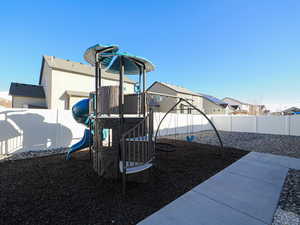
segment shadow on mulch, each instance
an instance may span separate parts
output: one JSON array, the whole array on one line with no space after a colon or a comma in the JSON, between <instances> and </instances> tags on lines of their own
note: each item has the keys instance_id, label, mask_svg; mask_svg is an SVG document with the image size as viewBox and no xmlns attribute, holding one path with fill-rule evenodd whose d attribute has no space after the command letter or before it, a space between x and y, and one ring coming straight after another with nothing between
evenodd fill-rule
<instances>
[{"instance_id":1,"label":"shadow on mulch","mask_svg":"<svg viewBox=\"0 0 300 225\"><path fill-rule=\"evenodd\" d=\"M65 161L65 155L60 155L23 160L5 162L0 164L0 224L81 224L123 224L135 224L164 206L242 157L249 152L231 148L224 148L225 155L222 159L218 156L218 147L194 143L181 142L176 143L176 151L168 153L162 152L157 152L157 165L153 170L151 181L143 184L133 183L127 183L127 195L123 197L121 182L101 179L93 172L88 152L80 152L74 155L74 159L70 161Z\"/></svg>"}]
</instances>

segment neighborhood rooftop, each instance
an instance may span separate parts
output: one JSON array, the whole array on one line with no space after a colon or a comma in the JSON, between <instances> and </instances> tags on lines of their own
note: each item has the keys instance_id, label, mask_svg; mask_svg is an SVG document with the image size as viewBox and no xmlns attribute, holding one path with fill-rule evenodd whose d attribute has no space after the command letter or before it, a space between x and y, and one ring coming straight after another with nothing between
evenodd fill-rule
<instances>
[{"instance_id":1,"label":"neighborhood rooftop","mask_svg":"<svg viewBox=\"0 0 300 225\"><path fill-rule=\"evenodd\" d=\"M201 93L199 93L195 92L183 87L175 85L170 84L163 82L155 81L148 89L148 90L156 83L158 83L171 89L179 93L185 94L202 97L208 100L209 101L214 103L218 105L226 106L229 104L213 96Z\"/></svg>"},{"instance_id":2,"label":"neighborhood rooftop","mask_svg":"<svg viewBox=\"0 0 300 225\"><path fill-rule=\"evenodd\" d=\"M210 101L215 103L221 105L227 106L229 104L213 96L205 94L199 93L200 95L201 96L207 99L207 100L211 100Z\"/></svg>"},{"instance_id":3,"label":"neighborhood rooftop","mask_svg":"<svg viewBox=\"0 0 300 225\"><path fill-rule=\"evenodd\" d=\"M43 56L42 68L41 68L39 84L41 84L43 67L45 62L49 65L50 68L65 71L93 76L95 75L95 67L91 66L90 65L72 61L59 58L58 58L54 56L45 56L47 55ZM119 80L119 76L118 74L108 73L104 71L102 71L102 77L106 79L115 80ZM124 76L124 81L130 83L134 83L136 82L130 79L126 76Z\"/></svg>"},{"instance_id":4,"label":"neighborhood rooftop","mask_svg":"<svg viewBox=\"0 0 300 225\"><path fill-rule=\"evenodd\" d=\"M37 98L45 98L45 95L43 87L38 85L26 84L12 82L10 87L9 92L10 95L15 96L23 96Z\"/></svg>"},{"instance_id":5,"label":"neighborhood rooftop","mask_svg":"<svg viewBox=\"0 0 300 225\"><path fill-rule=\"evenodd\" d=\"M232 104L228 103L226 104L233 105L250 105L247 103L245 103L233 98L229 97L226 97L221 100L224 101L228 100L236 103L237 104Z\"/></svg>"},{"instance_id":6,"label":"neighborhood rooftop","mask_svg":"<svg viewBox=\"0 0 300 225\"><path fill-rule=\"evenodd\" d=\"M156 81L153 85L156 83L159 83L165 86L166 86L171 89L179 93L187 94L197 96L201 96L201 95L186 88L179 86L170 84L163 82Z\"/></svg>"}]
</instances>

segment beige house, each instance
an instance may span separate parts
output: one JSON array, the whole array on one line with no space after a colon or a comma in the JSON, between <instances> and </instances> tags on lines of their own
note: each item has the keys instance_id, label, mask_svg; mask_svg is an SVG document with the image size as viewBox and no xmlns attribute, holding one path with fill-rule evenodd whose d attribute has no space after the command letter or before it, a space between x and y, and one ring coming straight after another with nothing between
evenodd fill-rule
<instances>
[{"instance_id":1,"label":"beige house","mask_svg":"<svg viewBox=\"0 0 300 225\"><path fill-rule=\"evenodd\" d=\"M10 90L10 95L12 95L13 107L24 108L22 107L57 109L71 109L72 106L81 99L88 97L90 92L95 90L95 79L94 81L95 68L89 65L62 59L52 56L43 56L41 69L40 72L39 85L18 84L12 83ZM118 74L114 74L103 71L102 74L103 79L101 81L103 86L119 85L119 78ZM127 77L125 77L124 88L125 88L124 92L127 94L133 93L135 81L131 80ZM20 91L20 86L23 90Z\"/></svg>"},{"instance_id":2,"label":"beige house","mask_svg":"<svg viewBox=\"0 0 300 225\"><path fill-rule=\"evenodd\" d=\"M156 81L147 89L147 93L151 95L151 101L150 103L155 111L162 112L166 112L179 100L177 99L183 98L187 100L204 112L204 113L209 114L225 114L226 103L225 105L218 99L212 96L197 93L183 87L178 86ZM177 112L184 113L192 113L187 109L189 108L187 104L181 103L176 109Z\"/></svg>"},{"instance_id":3,"label":"beige house","mask_svg":"<svg viewBox=\"0 0 300 225\"><path fill-rule=\"evenodd\" d=\"M15 108L47 108L45 98L44 88L38 85L25 84L17 83L12 82L10 88L9 93L12 97L12 107Z\"/></svg>"},{"instance_id":4,"label":"beige house","mask_svg":"<svg viewBox=\"0 0 300 225\"><path fill-rule=\"evenodd\" d=\"M236 110L231 113L235 114L239 114L256 115L261 115L265 114L266 110L266 109L264 105L258 105L246 103L240 101L229 97L227 97L221 100L229 105L227 106L229 106L235 109Z\"/></svg>"}]
</instances>

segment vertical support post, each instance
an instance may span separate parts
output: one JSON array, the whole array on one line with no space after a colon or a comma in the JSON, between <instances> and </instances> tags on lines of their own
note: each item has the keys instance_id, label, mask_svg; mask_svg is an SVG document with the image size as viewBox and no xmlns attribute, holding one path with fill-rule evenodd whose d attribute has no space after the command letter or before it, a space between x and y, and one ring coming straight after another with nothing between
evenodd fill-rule
<instances>
[{"instance_id":1,"label":"vertical support post","mask_svg":"<svg viewBox=\"0 0 300 225\"><path fill-rule=\"evenodd\" d=\"M96 53L95 58L95 89L96 99L95 97L96 101L96 116L98 116L99 110L99 105L98 103L100 99L99 98L99 89L101 86L101 64L98 53Z\"/></svg>"},{"instance_id":2,"label":"vertical support post","mask_svg":"<svg viewBox=\"0 0 300 225\"><path fill-rule=\"evenodd\" d=\"M120 63L119 86L119 114L120 120L119 137L121 137L123 133L124 128L123 130L124 108L124 63L123 56L120 56Z\"/></svg>"},{"instance_id":3,"label":"vertical support post","mask_svg":"<svg viewBox=\"0 0 300 225\"><path fill-rule=\"evenodd\" d=\"M120 82L119 87L119 114L121 119L123 119L124 115L124 65L123 56L120 56L120 72L119 77L120 75L119 82Z\"/></svg>"},{"instance_id":4,"label":"vertical support post","mask_svg":"<svg viewBox=\"0 0 300 225\"><path fill-rule=\"evenodd\" d=\"M95 56L95 102L94 121L94 127L95 131L94 133L94 137L93 146L94 144L93 151L94 151L93 158L93 166L94 170L98 173L98 142L99 138L98 125L97 117L98 113L98 105L99 97L98 92L99 94L98 86L99 72L98 67L99 69L99 64L98 53L96 53Z\"/></svg>"},{"instance_id":5,"label":"vertical support post","mask_svg":"<svg viewBox=\"0 0 300 225\"><path fill-rule=\"evenodd\" d=\"M119 114L120 120L119 137L122 137L122 136L124 129L123 125L124 113L124 63L123 56L120 56L120 63L119 86ZM125 195L126 191L126 152L125 141L124 137L123 137L121 143L122 164L123 167L122 176L123 195Z\"/></svg>"},{"instance_id":6,"label":"vertical support post","mask_svg":"<svg viewBox=\"0 0 300 225\"><path fill-rule=\"evenodd\" d=\"M138 104L138 110L137 108L138 112L138 116L140 117L142 108L141 101L142 103L141 98L141 79L142 73L142 69L139 65L140 72L139 73L139 78L138 85L139 83L138 97L138 101L137 106Z\"/></svg>"},{"instance_id":7,"label":"vertical support post","mask_svg":"<svg viewBox=\"0 0 300 225\"><path fill-rule=\"evenodd\" d=\"M91 136L89 138L89 157L91 161L92 159L92 153L91 142L91 138L94 138ZM89 126L90 136L91 134L92 136L92 132L91 119L89 119Z\"/></svg>"},{"instance_id":8,"label":"vertical support post","mask_svg":"<svg viewBox=\"0 0 300 225\"><path fill-rule=\"evenodd\" d=\"M149 116L149 130L148 141L150 146L149 147L150 151L149 149L148 155L148 159L149 161L149 156L152 160L154 152L153 139L153 113L152 109L150 109Z\"/></svg>"},{"instance_id":9,"label":"vertical support post","mask_svg":"<svg viewBox=\"0 0 300 225\"><path fill-rule=\"evenodd\" d=\"M119 137L121 138L124 131L124 120L124 86L124 63L123 56L120 56L120 67L119 72L120 70L119 79L119 120L120 124L119 131ZM126 165L125 167L126 161L126 156L125 141L123 137L122 141L121 148L120 150L122 155L123 169L122 180L123 178L123 194L125 194L126 188Z\"/></svg>"},{"instance_id":10,"label":"vertical support post","mask_svg":"<svg viewBox=\"0 0 300 225\"><path fill-rule=\"evenodd\" d=\"M126 168L127 170L126 165L127 167L126 162L126 156L125 141L124 136L122 139L121 145L122 143L121 155L122 153L122 170L123 168L122 173L122 190L124 196L126 193L126 171L127 173Z\"/></svg>"},{"instance_id":11,"label":"vertical support post","mask_svg":"<svg viewBox=\"0 0 300 225\"><path fill-rule=\"evenodd\" d=\"M146 106L146 91L145 93L146 87L146 75L145 66L144 64L142 69L143 83L143 115L145 119L146 113L146 109L147 111Z\"/></svg>"},{"instance_id":12,"label":"vertical support post","mask_svg":"<svg viewBox=\"0 0 300 225\"><path fill-rule=\"evenodd\" d=\"M100 113L99 105L99 101L101 101L99 94L99 89L101 86L101 60L99 57L99 53L96 53L95 56L95 91L96 97L95 95L96 103L95 117L94 134L94 148L95 156L92 156L96 158L94 167L98 174L100 174L99 173L101 169L100 160L99 156L100 156L99 152L99 148L102 144L102 142L100 132L102 135L102 128L98 117Z\"/></svg>"}]
</instances>

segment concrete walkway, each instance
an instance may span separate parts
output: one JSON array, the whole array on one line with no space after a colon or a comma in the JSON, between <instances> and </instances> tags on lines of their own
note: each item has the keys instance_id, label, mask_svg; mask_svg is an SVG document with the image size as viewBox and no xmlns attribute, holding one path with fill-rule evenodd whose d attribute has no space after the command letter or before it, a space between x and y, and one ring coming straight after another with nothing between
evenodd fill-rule
<instances>
[{"instance_id":1,"label":"concrete walkway","mask_svg":"<svg viewBox=\"0 0 300 225\"><path fill-rule=\"evenodd\" d=\"M282 187L289 168L300 169L300 159L274 155L263 153L251 152L233 164L201 184L191 190L150 216L143 220L138 225L236 225L271 225L273 216L276 209Z\"/></svg>"}]
</instances>

